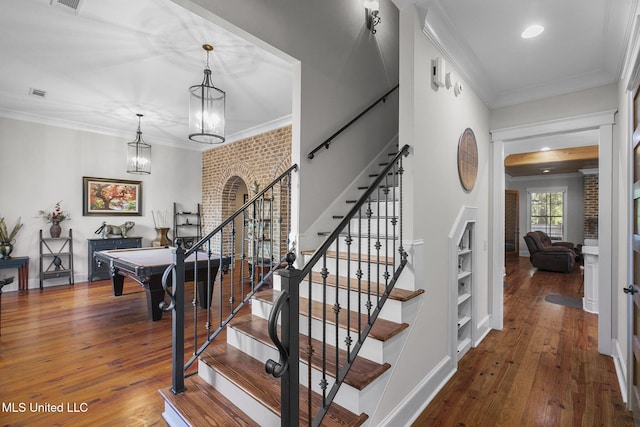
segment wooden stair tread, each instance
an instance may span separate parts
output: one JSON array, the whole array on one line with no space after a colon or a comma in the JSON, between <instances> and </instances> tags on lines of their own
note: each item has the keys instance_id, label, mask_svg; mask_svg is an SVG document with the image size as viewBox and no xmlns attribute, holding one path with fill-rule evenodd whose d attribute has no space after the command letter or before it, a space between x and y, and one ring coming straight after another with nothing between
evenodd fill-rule
<instances>
[{"instance_id":1,"label":"wooden stair tread","mask_svg":"<svg viewBox=\"0 0 640 427\"><path fill-rule=\"evenodd\" d=\"M266 373L264 364L232 346L224 343L208 347L199 359L218 372L246 392L264 404L269 410L278 415L280 414L280 380ZM352 426L360 426L369 417L365 414L356 415L333 402L321 425L329 427ZM300 385L300 425L307 425L309 416L306 403L307 389ZM312 408L319 408L322 398L316 393L312 393Z\"/></svg>"},{"instance_id":2,"label":"wooden stair tread","mask_svg":"<svg viewBox=\"0 0 640 427\"><path fill-rule=\"evenodd\" d=\"M238 408L222 394L200 377L196 375L185 379L186 391L177 395L173 394L169 388L158 390L164 399L180 413L192 427L229 426L250 427L259 425Z\"/></svg>"},{"instance_id":3,"label":"wooden stair tread","mask_svg":"<svg viewBox=\"0 0 640 427\"><path fill-rule=\"evenodd\" d=\"M388 363L380 364L358 356L345 378L345 382L358 390L362 390L391 367ZM231 322L229 326L240 331L253 338L273 348L276 348L268 335L268 322L264 319L253 315L239 316ZM327 345L325 367L327 374L333 376L336 370L335 347ZM317 350L313 352L311 364L315 369L322 370L321 352L316 349L322 349L322 343L318 340L312 339L312 347ZM301 351L301 360L306 363L307 361L302 349L306 349L308 344L308 336L301 334L299 344ZM342 363L347 360L347 354L345 350L339 349L339 361Z\"/></svg>"},{"instance_id":4,"label":"wooden stair tread","mask_svg":"<svg viewBox=\"0 0 640 427\"><path fill-rule=\"evenodd\" d=\"M399 323L381 318L377 318L369 332L368 336L380 341L387 341L408 327L408 323ZM367 324L367 316L365 312L361 314L343 309L340 311L338 319L339 326L345 329L347 328L347 315L349 315L351 330L357 333L358 319L363 329ZM268 289L255 295L256 298L272 303L275 302L280 293L272 289ZM316 301L312 301L312 317L319 320L322 320L323 303ZM308 299L300 296L300 315L309 316L308 307ZM335 316L332 306L326 306L327 318L327 323L334 324Z\"/></svg>"},{"instance_id":5,"label":"wooden stair tread","mask_svg":"<svg viewBox=\"0 0 640 427\"><path fill-rule=\"evenodd\" d=\"M358 290L358 281L361 281L362 292L367 292L367 288L369 284L365 279L349 278L342 276L328 275L325 282L329 286L335 287L337 281L339 289L347 289L347 284L350 284L351 290L356 291ZM412 291L394 287L390 293L389 299L405 302L410 300L424 293L423 289ZM372 296L373 295L381 295L384 291L385 285L380 283L370 282ZM314 283L322 284L322 278L319 273L314 273L313 276ZM308 276L303 280L308 282Z\"/></svg>"},{"instance_id":6,"label":"wooden stair tread","mask_svg":"<svg viewBox=\"0 0 640 427\"><path fill-rule=\"evenodd\" d=\"M344 260L358 261L358 253L353 253L349 254L345 252L327 251L325 255L329 258L336 258ZM360 261L365 263L369 260L373 264L382 264L393 265L393 257L383 257L371 256L369 259L366 255L362 255ZM301 253L304 255L312 255L316 252L312 251L302 251Z\"/></svg>"}]
</instances>

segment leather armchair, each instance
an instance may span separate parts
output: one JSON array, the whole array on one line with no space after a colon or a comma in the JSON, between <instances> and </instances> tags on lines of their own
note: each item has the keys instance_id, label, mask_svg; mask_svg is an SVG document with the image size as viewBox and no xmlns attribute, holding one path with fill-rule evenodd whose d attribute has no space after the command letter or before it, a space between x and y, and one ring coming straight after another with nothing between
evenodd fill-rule
<instances>
[{"instance_id":1,"label":"leather armchair","mask_svg":"<svg viewBox=\"0 0 640 427\"><path fill-rule=\"evenodd\" d=\"M574 254L576 249L574 243L570 242L558 241L554 242L549 238L548 234L542 231L534 231L533 233L539 234L538 235L544 246L561 246L566 247L574 251Z\"/></svg>"},{"instance_id":2,"label":"leather armchair","mask_svg":"<svg viewBox=\"0 0 640 427\"><path fill-rule=\"evenodd\" d=\"M569 242L555 242L565 244L552 244L546 233L540 232L530 232L523 236L529 250L531 263L540 270L545 270L557 272L568 273L574 269L576 254L573 248L573 244ZM571 247L566 245L568 243Z\"/></svg>"}]
</instances>

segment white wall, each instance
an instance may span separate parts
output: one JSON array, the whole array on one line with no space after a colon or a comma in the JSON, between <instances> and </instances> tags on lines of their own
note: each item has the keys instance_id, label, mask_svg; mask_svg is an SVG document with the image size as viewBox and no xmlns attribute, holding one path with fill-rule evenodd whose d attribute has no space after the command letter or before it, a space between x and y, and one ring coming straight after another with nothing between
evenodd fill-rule
<instances>
[{"instance_id":1,"label":"white wall","mask_svg":"<svg viewBox=\"0 0 640 427\"><path fill-rule=\"evenodd\" d=\"M443 383L445 377L453 372L455 361L450 358L452 331L457 326L451 324L450 288L453 280L450 271L449 242L448 235L461 208L465 205L479 208L475 231L477 244L474 253L474 314L477 320L487 319L489 315L488 273L489 151L489 111L474 92L463 82L465 89L459 97L454 96L453 90L433 89L430 78L432 60L443 55L423 33L418 8L409 6L400 10L400 63L401 70L400 145L409 144L413 149L405 164L409 215L413 218L411 233L407 238L424 248L410 262L416 271L423 271L425 275L417 277L416 287L425 289L422 306L411 328L400 358L393 368L393 376L376 414L372 414L372 425L376 425L395 409L395 417L390 425L404 425ZM457 167L457 152L459 137L468 126L473 130L477 139L479 163L477 181L472 191L466 194L460 183Z\"/></svg>"},{"instance_id":2,"label":"white wall","mask_svg":"<svg viewBox=\"0 0 640 427\"><path fill-rule=\"evenodd\" d=\"M502 129L521 125L537 123L560 118L570 117L597 112L617 109L617 84L612 84L558 96L511 106L491 110L491 124L490 129Z\"/></svg>"},{"instance_id":3,"label":"white wall","mask_svg":"<svg viewBox=\"0 0 640 427\"><path fill-rule=\"evenodd\" d=\"M519 191L519 206L520 254L522 256L529 256L528 249L522 237L530 230L528 220L528 189L567 188L565 231L566 229L566 241L572 242L576 244L583 244L584 236L583 232L584 188L584 179L582 174L559 174L540 177L527 177L506 179L505 184L507 189Z\"/></svg>"},{"instance_id":4,"label":"white wall","mask_svg":"<svg viewBox=\"0 0 640 427\"><path fill-rule=\"evenodd\" d=\"M397 93L370 113L366 119L335 140L330 149L319 152L313 161L306 158L308 153L398 83L398 10L389 0L381 0L380 8L381 23L375 36L366 28L363 4L359 1L329 0L274 0L267 2L260 0L172 0L268 49L277 50L276 54L294 63L293 138L292 160L301 167L296 175L299 182L299 200L295 207L299 209L299 229L304 248L304 233L317 218L319 213L324 211L370 161L398 133Z\"/></svg>"},{"instance_id":5,"label":"white wall","mask_svg":"<svg viewBox=\"0 0 640 427\"><path fill-rule=\"evenodd\" d=\"M174 201L194 206L201 201L201 153L192 149L183 149L156 144L152 140L144 139L152 145L152 174L147 176L126 174L126 142L135 138L135 129L131 129L132 134L130 139L63 128L0 117L0 156L3 166L2 178L0 182L0 216L4 217L11 227L20 216L24 225L17 237L12 256L30 256L29 287L39 287L39 230L48 231L49 227L38 215L38 211L53 208L56 202L62 200L62 209L70 213L72 219L61 222L64 235L72 227L74 238L74 265L76 281L86 281L88 269L87 250L87 239L99 237L93 233L105 220L111 224L120 224L127 220L132 220L137 224L129 235L143 238L143 246L149 246L156 235L151 210L168 210L170 224ZM142 180L142 216L123 217L82 215L82 176ZM0 277L16 276L16 270L5 269L0 271ZM50 279L45 282L45 286L66 283L66 279ZM3 291L17 290L17 277L13 284L5 287Z\"/></svg>"}]
</instances>

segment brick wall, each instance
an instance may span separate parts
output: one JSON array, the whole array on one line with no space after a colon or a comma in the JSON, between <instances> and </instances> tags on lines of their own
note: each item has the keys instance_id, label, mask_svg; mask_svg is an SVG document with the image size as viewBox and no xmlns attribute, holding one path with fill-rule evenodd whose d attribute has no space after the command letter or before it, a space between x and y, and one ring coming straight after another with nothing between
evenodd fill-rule
<instances>
[{"instance_id":1,"label":"brick wall","mask_svg":"<svg viewBox=\"0 0 640 427\"><path fill-rule=\"evenodd\" d=\"M237 191L243 181L249 190L249 197L253 197L256 193L251 190L257 182L260 191L291 166L291 125L278 129L208 150L203 153L202 176L202 210L204 231L205 235L227 218L236 210L235 204Z\"/></svg>"},{"instance_id":2,"label":"brick wall","mask_svg":"<svg viewBox=\"0 0 640 427\"><path fill-rule=\"evenodd\" d=\"M598 239L598 201L599 193L598 189L599 179L599 174L589 174L584 176L584 215L583 230L585 239Z\"/></svg>"}]
</instances>

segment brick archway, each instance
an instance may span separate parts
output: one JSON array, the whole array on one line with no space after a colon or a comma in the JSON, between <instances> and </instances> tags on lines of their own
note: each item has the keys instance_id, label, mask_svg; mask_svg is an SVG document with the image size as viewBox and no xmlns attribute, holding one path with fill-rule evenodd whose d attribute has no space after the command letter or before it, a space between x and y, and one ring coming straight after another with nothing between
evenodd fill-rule
<instances>
[{"instance_id":1,"label":"brick archway","mask_svg":"<svg viewBox=\"0 0 640 427\"><path fill-rule=\"evenodd\" d=\"M256 183L256 176L248 165L242 162L238 162L228 166L219 176L214 185L209 187L207 192L203 187L204 222L205 232L208 233L224 219L229 217L234 211L235 195L240 184L244 182L248 189L254 181ZM202 186L205 187L205 182Z\"/></svg>"}]
</instances>

